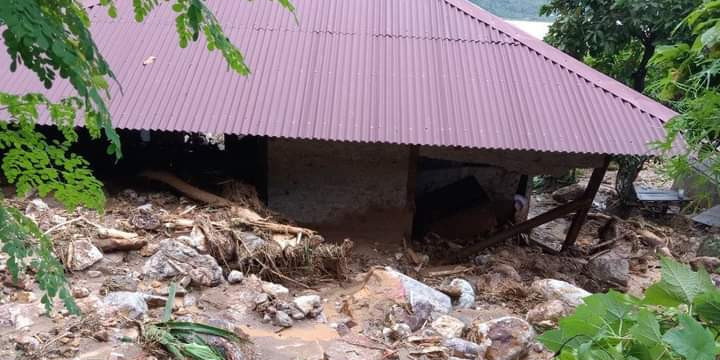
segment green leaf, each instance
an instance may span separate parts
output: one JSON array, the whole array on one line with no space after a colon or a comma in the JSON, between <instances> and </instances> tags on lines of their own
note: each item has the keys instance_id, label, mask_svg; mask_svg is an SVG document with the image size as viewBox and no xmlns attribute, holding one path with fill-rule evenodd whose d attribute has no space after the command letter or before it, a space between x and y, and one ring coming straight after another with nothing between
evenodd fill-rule
<instances>
[{"instance_id":1,"label":"green leaf","mask_svg":"<svg viewBox=\"0 0 720 360\"><path fill-rule=\"evenodd\" d=\"M694 305L694 311L702 320L714 325L720 325L720 291L714 290L699 295L695 298Z\"/></svg>"},{"instance_id":2,"label":"green leaf","mask_svg":"<svg viewBox=\"0 0 720 360\"><path fill-rule=\"evenodd\" d=\"M169 287L169 291L164 310L162 320L164 322L170 321L172 315L172 311L175 301L176 287L176 283L172 282Z\"/></svg>"},{"instance_id":3,"label":"green leaf","mask_svg":"<svg viewBox=\"0 0 720 360\"><path fill-rule=\"evenodd\" d=\"M636 338L638 342L648 347L652 347L662 342L662 335L660 329L660 325L654 314L647 310L642 309L637 313L637 322L635 326L630 329L630 334Z\"/></svg>"},{"instance_id":4,"label":"green leaf","mask_svg":"<svg viewBox=\"0 0 720 360\"><path fill-rule=\"evenodd\" d=\"M692 317L682 314L679 318L679 325L669 331L663 336L663 340L677 353L686 359L699 360L714 360L717 352L713 335Z\"/></svg>"},{"instance_id":5,"label":"green leaf","mask_svg":"<svg viewBox=\"0 0 720 360\"><path fill-rule=\"evenodd\" d=\"M703 268L698 272L692 271L689 266L677 262L668 258L661 259L662 271L661 269L662 278L660 282L650 288L646 294L645 303L662 305L673 304L668 306L673 306L679 303L692 304L695 297L704 292L714 289L714 285L707 272Z\"/></svg>"}]
</instances>

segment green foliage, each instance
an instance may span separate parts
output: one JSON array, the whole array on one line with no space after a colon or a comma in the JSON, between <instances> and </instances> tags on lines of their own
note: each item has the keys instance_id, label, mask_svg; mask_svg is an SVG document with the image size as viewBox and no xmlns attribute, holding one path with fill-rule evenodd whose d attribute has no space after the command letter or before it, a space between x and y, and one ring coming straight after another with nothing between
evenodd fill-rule
<instances>
[{"instance_id":1,"label":"green foliage","mask_svg":"<svg viewBox=\"0 0 720 360\"><path fill-rule=\"evenodd\" d=\"M78 138L75 129L79 116L92 138L97 139L103 134L109 140L108 153L121 158L120 139L112 126L110 114L106 102L110 99L109 82L116 80L109 66L98 49L89 31L90 19L82 0L0 0L0 26L4 43L11 59L10 70L15 72L20 65L34 72L46 88L51 88L58 78L66 79L78 95L54 103L40 94L11 94L3 92L0 84L0 142L1 168L6 179L16 186L18 194L23 195L35 190L41 196L52 195L69 209L83 206L101 211L105 200L102 185L93 175L86 160L69 150ZM77 312L67 287L62 266L54 256L52 242L27 218L15 210L7 208L0 203L0 242L3 251L10 255L9 268L16 279L25 270L27 258L36 272L35 280L45 292L42 300L49 311L54 297L59 296L71 311ZM241 53L229 40L215 17L202 0L173 0L172 9L177 12L176 23L181 48L205 35L209 51L220 50L230 69L238 74L245 75L250 72ZM133 0L132 4L136 20L141 22L153 9L169 1L151 0ZM36 126L41 114L49 119L61 135L60 139L50 138L37 131ZM117 16L117 8L114 0L100 0L100 5L106 7L111 18ZM288 0L276 0L285 8L295 11Z\"/></svg>"},{"instance_id":2,"label":"green foliage","mask_svg":"<svg viewBox=\"0 0 720 360\"><path fill-rule=\"evenodd\" d=\"M220 350L207 342L203 336L213 336L223 338L232 342L239 343L245 341L232 332L204 324L187 322L177 322L171 320L172 309L175 301L176 283L171 283L168 296L165 307L162 322L151 324L145 330L143 336L144 340L148 343L158 345L167 351L176 359L183 359L188 358L198 360L224 360L225 358Z\"/></svg>"},{"instance_id":3,"label":"green foliage","mask_svg":"<svg viewBox=\"0 0 720 360\"><path fill-rule=\"evenodd\" d=\"M550 28L546 41L573 56L590 64L611 76L632 86L639 91L644 91L648 62L657 46L671 43L678 37L685 36L684 32L674 32L676 20L685 17L702 0L669 0L647 1L617 0L552 0L540 10L543 15L555 15L557 19Z\"/></svg>"},{"instance_id":4,"label":"green foliage","mask_svg":"<svg viewBox=\"0 0 720 360\"><path fill-rule=\"evenodd\" d=\"M503 1L491 0L470 0L474 3L496 15L508 19L550 21L550 18L541 16L539 15L540 9L543 5L547 4L548 0L507 0Z\"/></svg>"},{"instance_id":5,"label":"green foliage","mask_svg":"<svg viewBox=\"0 0 720 360\"><path fill-rule=\"evenodd\" d=\"M58 296L63 302L68 310L77 315L79 311L68 288L64 274L64 268L54 255L52 241L42 233L35 223L13 208L6 208L0 207L0 238L1 250L9 255L8 269L16 283L27 266L31 266L36 272L36 281L44 294L41 300L47 311L51 310L54 298ZM30 242L31 238L37 239L38 243Z\"/></svg>"},{"instance_id":6,"label":"green foliage","mask_svg":"<svg viewBox=\"0 0 720 360\"><path fill-rule=\"evenodd\" d=\"M720 136L720 89L718 80L720 72L720 0L704 2L683 20L677 29L686 29L691 32L692 37L683 41L659 48L651 62L665 75L652 85L651 89L656 96L672 104L681 114L666 124L668 135L666 140L657 145L669 154L668 170L670 175L677 178L691 175L698 168L704 176L700 177L700 186L706 186L710 183L720 184L720 157L718 151ZM673 145L681 135L687 146L684 152L678 155L672 152ZM700 203L711 201L711 193L702 191L696 200Z\"/></svg>"},{"instance_id":7,"label":"green foliage","mask_svg":"<svg viewBox=\"0 0 720 360\"><path fill-rule=\"evenodd\" d=\"M720 348L715 340L720 333L720 291L714 285L705 271L695 272L686 266L669 259L662 259L662 278L646 292L642 299L612 291L606 294L595 294L584 299L585 303L577 308L575 313L559 321L559 328L545 333L538 338L561 359L622 359L655 360L692 359L711 360L720 354Z\"/></svg>"}]
</instances>

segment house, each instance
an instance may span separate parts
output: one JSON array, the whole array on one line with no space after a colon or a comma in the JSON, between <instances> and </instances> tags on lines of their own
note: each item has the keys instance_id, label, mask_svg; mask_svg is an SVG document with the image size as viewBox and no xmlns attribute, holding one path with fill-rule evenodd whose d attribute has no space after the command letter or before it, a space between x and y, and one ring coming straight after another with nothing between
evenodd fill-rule
<instances>
[{"instance_id":1,"label":"house","mask_svg":"<svg viewBox=\"0 0 720 360\"><path fill-rule=\"evenodd\" d=\"M123 88L112 84L110 108L115 126L124 130L227 134L228 149L254 138L255 150L237 158L238 164L258 156L257 165L270 207L303 223L332 223L346 217L371 212L386 214L381 219L407 229L413 212L421 212L414 200L468 177L474 178L491 201L512 203L513 196L526 190L529 175L560 173L570 168L596 168L585 197L488 238L490 243L576 211L566 244L573 243L612 155L652 155L648 144L665 136L663 125L675 113L464 0L294 0L296 17L274 2L218 1L209 2L232 41L243 50L253 74L244 78L229 72L218 52L209 54L203 43L179 48L171 8L163 4L141 24L135 24L130 6L122 6L116 19L107 18L105 9L91 8L92 33ZM2 89L15 92L44 91L36 77L23 70L10 74L8 57L2 54L0 62ZM53 98L74 94L68 83L59 83L49 92ZM451 204L473 194L462 194L447 201Z\"/></svg>"}]
</instances>

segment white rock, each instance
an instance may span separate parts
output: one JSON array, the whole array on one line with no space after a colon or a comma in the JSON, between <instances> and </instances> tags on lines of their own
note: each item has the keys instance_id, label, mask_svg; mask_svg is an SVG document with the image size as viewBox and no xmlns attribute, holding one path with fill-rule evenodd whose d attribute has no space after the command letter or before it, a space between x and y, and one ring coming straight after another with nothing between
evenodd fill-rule
<instances>
[{"instance_id":1,"label":"white rock","mask_svg":"<svg viewBox=\"0 0 720 360\"><path fill-rule=\"evenodd\" d=\"M460 320L447 315L443 315L431 323L431 327L441 335L445 338L457 338L461 337L465 328L465 324Z\"/></svg>"},{"instance_id":2,"label":"white rock","mask_svg":"<svg viewBox=\"0 0 720 360\"><path fill-rule=\"evenodd\" d=\"M275 315L275 321L276 325L286 328L291 327L293 324L293 319L286 313L282 311L277 311Z\"/></svg>"},{"instance_id":3,"label":"white rock","mask_svg":"<svg viewBox=\"0 0 720 360\"><path fill-rule=\"evenodd\" d=\"M536 326L545 327L551 327L557 324L559 319L569 314L573 311L573 307L560 300L554 299L556 300L550 300L543 303L539 304L529 311L526 316L528 322Z\"/></svg>"},{"instance_id":4,"label":"white rock","mask_svg":"<svg viewBox=\"0 0 720 360\"><path fill-rule=\"evenodd\" d=\"M560 300L569 305L575 307L584 303L583 299L592 294L576 286L561 280L549 279L544 279L533 282L531 288L535 291L543 295L547 300Z\"/></svg>"},{"instance_id":5,"label":"white rock","mask_svg":"<svg viewBox=\"0 0 720 360\"><path fill-rule=\"evenodd\" d=\"M313 317L322 311L322 301L319 295L306 295L297 297L293 301L294 305L305 315L303 316L309 316Z\"/></svg>"},{"instance_id":6,"label":"white rock","mask_svg":"<svg viewBox=\"0 0 720 360\"><path fill-rule=\"evenodd\" d=\"M37 198L30 201L27 206L24 214L36 220L38 215L48 211L50 207L41 199Z\"/></svg>"},{"instance_id":7,"label":"white rock","mask_svg":"<svg viewBox=\"0 0 720 360\"><path fill-rule=\"evenodd\" d=\"M461 293L460 297L456 300L455 306L461 308L472 308L475 304L475 292L471 284L467 280L461 279L453 279L450 284L450 287L455 287L460 289Z\"/></svg>"},{"instance_id":8,"label":"white rock","mask_svg":"<svg viewBox=\"0 0 720 360\"><path fill-rule=\"evenodd\" d=\"M289 295L289 289L281 285L269 282L263 282L262 287L262 291L271 296L275 298L287 298Z\"/></svg>"},{"instance_id":9,"label":"white rock","mask_svg":"<svg viewBox=\"0 0 720 360\"><path fill-rule=\"evenodd\" d=\"M107 306L106 313L110 314L116 312L125 312L134 319L142 318L148 311L148 306L145 300L144 294L132 292L113 292L107 294L102 303Z\"/></svg>"},{"instance_id":10,"label":"white rock","mask_svg":"<svg viewBox=\"0 0 720 360\"><path fill-rule=\"evenodd\" d=\"M179 236L177 239L182 242L191 247L204 254L207 253L207 243L206 238L204 234L200 228L195 225L188 236Z\"/></svg>"},{"instance_id":11,"label":"white rock","mask_svg":"<svg viewBox=\"0 0 720 360\"><path fill-rule=\"evenodd\" d=\"M72 250L70 256L70 268L75 271L83 271L99 261L103 258L103 253L88 240L78 240L71 243Z\"/></svg>"},{"instance_id":12,"label":"white rock","mask_svg":"<svg viewBox=\"0 0 720 360\"><path fill-rule=\"evenodd\" d=\"M177 241L170 239L166 239L161 242L158 251L147 260L143 267L143 274L146 279L157 280L161 280L181 275L187 274L193 283L204 286L216 286L222 283L223 279L222 269L211 255L201 255L194 249Z\"/></svg>"},{"instance_id":13,"label":"white rock","mask_svg":"<svg viewBox=\"0 0 720 360\"><path fill-rule=\"evenodd\" d=\"M241 272L236 270L232 270L228 275L227 279L229 283L233 284L240 283L244 278L244 274Z\"/></svg>"}]
</instances>

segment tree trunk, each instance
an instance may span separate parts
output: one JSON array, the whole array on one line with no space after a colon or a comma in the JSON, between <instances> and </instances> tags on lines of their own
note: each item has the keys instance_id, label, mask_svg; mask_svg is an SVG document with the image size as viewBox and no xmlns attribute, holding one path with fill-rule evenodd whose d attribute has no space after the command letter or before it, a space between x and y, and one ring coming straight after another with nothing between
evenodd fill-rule
<instances>
[{"instance_id":1,"label":"tree trunk","mask_svg":"<svg viewBox=\"0 0 720 360\"><path fill-rule=\"evenodd\" d=\"M648 157L632 156L615 157L615 161L619 164L619 169L616 178L616 183L615 187L622 205L627 205L637 202L637 195L634 188L634 182ZM647 39L644 43L644 47L643 56L637 69L632 75L633 88L637 91L642 93L645 89L648 64L655 52L655 47L652 42L652 39Z\"/></svg>"}]
</instances>

